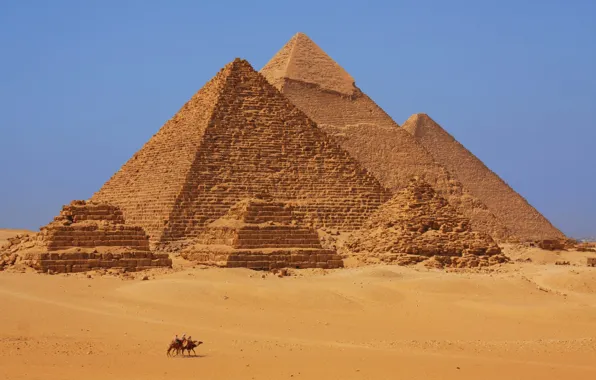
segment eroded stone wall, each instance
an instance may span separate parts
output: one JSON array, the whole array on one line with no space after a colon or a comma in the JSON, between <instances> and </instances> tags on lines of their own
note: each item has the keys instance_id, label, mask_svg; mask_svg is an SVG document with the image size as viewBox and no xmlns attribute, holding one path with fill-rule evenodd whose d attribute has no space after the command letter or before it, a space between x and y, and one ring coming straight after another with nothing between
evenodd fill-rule
<instances>
[{"instance_id":1,"label":"eroded stone wall","mask_svg":"<svg viewBox=\"0 0 596 380\"><path fill-rule=\"evenodd\" d=\"M285 202L257 199L245 199L232 206L224 216L207 226L199 236L196 244L182 253L183 257L207 264L214 264L227 267L245 267L253 269L271 269L287 267L298 268L335 268L343 266L343 260L332 250L323 249L317 233L314 229L299 225L298 221L293 218L293 208Z\"/></svg>"},{"instance_id":2,"label":"eroded stone wall","mask_svg":"<svg viewBox=\"0 0 596 380\"><path fill-rule=\"evenodd\" d=\"M268 270L282 268L291 268L302 269L311 268L334 269L343 267L343 259L335 251L327 250L285 250L281 249L273 250L244 250L240 249L233 252L185 252L181 255L188 259L202 263L215 264L223 267L234 268L247 268L257 270Z\"/></svg>"},{"instance_id":3,"label":"eroded stone wall","mask_svg":"<svg viewBox=\"0 0 596 380\"><path fill-rule=\"evenodd\" d=\"M122 269L128 271L136 271L156 268L161 267L172 267L172 261L167 254L161 254L149 252L132 252L113 253L75 252L49 253L44 253L32 256L25 260L30 262L32 267L42 272L66 273L83 272L91 270L106 269Z\"/></svg>"}]
</instances>

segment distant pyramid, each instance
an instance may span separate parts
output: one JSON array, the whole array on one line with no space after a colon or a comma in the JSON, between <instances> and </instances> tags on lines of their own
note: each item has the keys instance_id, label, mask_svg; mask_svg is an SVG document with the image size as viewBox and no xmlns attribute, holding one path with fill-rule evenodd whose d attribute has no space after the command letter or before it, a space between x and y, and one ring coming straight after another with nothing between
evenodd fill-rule
<instances>
[{"instance_id":1,"label":"distant pyramid","mask_svg":"<svg viewBox=\"0 0 596 380\"><path fill-rule=\"evenodd\" d=\"M261 71L269 81L278 88L282 88L288 79L305 83L311 83L316 85L325 90L336 92L348 96L353 95L357 90L354 83L354 79L340 66L333 60L318 46L303 33L298 33L271 59Z\"/></svg>"},{"instance_id":2,"label":"distant pyramid","mask_svg":"<svg viewBox=\"0 0 596 380\"><path fill-rule=\"evenodd\" d=\"M95 201L119 205L128 223L142 226L149 234L152 244L195 237L210 223L226 214L230 207L241 200L266 192L276 200L290 202L299 221L318 226L326 226L346 230L358 229L366 217L388 198L388 192L345 151L332 141L302 112L291 103L246 61L237 59L225 67L184 105L178 113L171 119L91 198Z\"/></svg>"},{"instance_id":3,"label":"distant pyramid","mask_svg":"<svg viewBox=\"0 0 596 380\"><path fill-rule=\"evenodd\" d=\"M503 221L513 236L522 239L539 240L553 238L561 239L565 238L563 233L556 228L523 198L487 167L477 158L426 114L415 114L406 121L402 127L418 140L432 154L436 161L445 166L468 189L478 198L482 200L499 219Z\"/></svg>"},{"instance_id":4,"label":"distant pyramid","mask_svg":"<svg viewBox=\"0 0 596 380\"><path fill-rule=\"evenodd\" d=\"M497 239L505 238L508 234L506 228L488 209L481 201L476 198L442 166L436 163L426 149L396 123L377 105L355 85L352 77L304 34L298 33L262 68L261 73L287 97L339 143L345 149L377 177L384 186L394 191L404 188L412 176L419 176L426 180L460 212L470 219L475 230L487 232Z\"/></svg>"}]
</instances>

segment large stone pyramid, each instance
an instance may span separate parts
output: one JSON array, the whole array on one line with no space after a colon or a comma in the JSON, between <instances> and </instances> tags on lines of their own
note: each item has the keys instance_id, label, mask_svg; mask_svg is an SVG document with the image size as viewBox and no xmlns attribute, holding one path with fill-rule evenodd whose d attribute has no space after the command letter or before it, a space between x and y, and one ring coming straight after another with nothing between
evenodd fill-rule
<instances>
[{"instance_id":1,"label":"large stone pyramid","mask_svg":"<svg viewBox=\"0 0 596 380\"><path fill-rule=\"evenodd\" d=\"M479 199L475 197L441 165L437 164L432 156L411 135L401 128L377 105L365 94L355 86L353 78L312 41L305 35L299 32L262 68L261 73L287 97L312 119L354 157L376 176L384 186L394 191L404 188L412 176L420 176L426 180L460 212L470 219L475 229L486 232L499 239L505 238L509 233L504 226Z\"/></svg>"},{"instance_id":2,"label":"large stone pyramid","mask_svg":"<svg viewBox=\"0 0 596 380\"><path fill-rule=\"evenodd\" d=\"M474 231L469 220L460 214L426 182L418 178L413 178L407 187L399 191L373 214L362 230L354 233L346 243L346 247L353 253L366 259L372 256L379 257L385 261L394 261L407 263L426 260L432 257L443 265L464 267L489 265L506 260L497 245L488 234Z\"/></svg>"},{"instance_id":3,"label":"large stone pyramid","mask_svg":"<svg viewBox=\"0 0 596 380\"><path fill-rule=\"evenodd\" d=\"M296 216L303 223L315 226L327 226L344 230L352 230L360 227L367 216L388 198L388 192L355 160L334 142L305 115L244 60L237 59L225 67L199 91L93 196L92 200L117 205L123 212L127 222L143 227L148 233L153 244L198 236L207 224L221 217L238 201L266 191L276 200L290 202Z\"/></svg>"},{"instance_id":4,"label":"large stone pyramid","mask_svg":"<svg viewBox=\"0 0 596 380\"><path fill-rule=\"evenodd\" d=\"M415 114L408 119L402 127L407 131L431 153L437 162L445 166L468 189L488 207L507 227L513 236L522 239L536 240L553 239L565 239L564 235L522 197L509 186L497 175L488 168L476 157L426 114Z\"/></svg>"}]
</instances>

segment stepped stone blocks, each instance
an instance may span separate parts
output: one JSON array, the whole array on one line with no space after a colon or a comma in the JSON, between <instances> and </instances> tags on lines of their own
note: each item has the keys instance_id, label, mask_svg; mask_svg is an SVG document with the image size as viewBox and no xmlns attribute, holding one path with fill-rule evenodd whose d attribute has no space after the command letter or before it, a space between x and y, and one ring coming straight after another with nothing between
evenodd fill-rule
<instances>
[{"instance_id":1,"label":"stepped stone blocks","mask_svg":"<svg viewBox=\"0 0 596 380\"><path fill-rule=\"evenodd\" d=\"M210 81L136 154L91 199L120 206L128 222L142 226L149 233L152 244L197 238L206 226L225 215L229 208L241 200L266 191L277 200L292 203L295 217L303 223L318 227L330 227L346 230L358 229L370 214L389 198L389 192L351 156L332 140L310 119L290 102L246 61L237 59L225 67Z\"/></svg>"},{"instance_id":2,"label":"stepped stone blocks","mask_svg":"<svg viewBox=\"0 0 596 380\"><path fill-rule=\"evenodd\" d=\"M509 232L490 210L443 167L436 162L426 149L396 123L370 98L355 86L353 78L312 41L305 35L300 33L295 36L262 68L261 73L289 99L312 119L322 129L345 149L378 179L386 187L395 192L407 186L409 179L413 176L419 176L427 181L460 212L470 219L475 229L486 232L499 239L505 238Z\"/></svg>"},{"instance_id":3,"label":"stepped stone blocks","mask_svg":"<svg viewBox=\"0 0 596 380\"><path fill-rule=\"evenodd\" d=\"M125 225L121 210L112 205L91 203L83 201L74 201L69 205L64 206L59 216L57 216L51 224L42 228L41 232L47 243L47 247L49 251L79 247L90 248L101 247L127 247L145 251L149 251L149 243L147 235L141 227Z\"/></svg>"},{"instance_id":4,"label":"stepped stone blocks","mask_svg":"<svg viewBox=\"0 0 596 380\"><path fill-rule=\"evenodd\" d=\"M459 213L425 181L417 178L411 180L409 186L399 191L393 198L378 209L370 218L364 229L353 234L346 243L346 248L355 255L365 259L375 257L385 261L396 261L400 263L418 262L431 258L442 265L462 267L487 265L506 261L498 246L488 234L472 230L470 221Z\"/></svg>"},{"instance_id":5,"label":"stepped stone blocks","mask_svg":"<svg viewBox=\"0 0 596 380\"><path fill-rule=\"evenodd\" d=\"M198 236L197 244L182 251L182 257L202 263L230 267L243 267L266 270L285 267L302 268L336 268L343 267L343 260L332 250L322 249L317 232L311 228L299 225L293 215L293 207L287 203L265 199L254 198L242 200L232 207L226 215L212 223Z\"/></svg>"},{"instance_id":6,"label":"stepped stone blocks","mask_svg":"<svg viewBox=\"0 0 596 380\"><path fill-rule=\"evenodd\" d=\"M31 236L21 236L9 240L9 245L3 248L3 252L18 255L27 264L43 272L50 270L54 272L78 272L102 268L123 268L131 271L159 267L171 267L172 263L167 254L155 254L149 250L149 238L143 229L138 226L126 225L121 211L114 205L82 201L74 201L70 204L65 206L53 222L41 228L39 233Z\"/></svg>"},{"instance_id":7,"label":"stepped stone blocks","mask_svg":"<svg viewBox=\"0 0 596 380\"><path fill-rule=\"evenodd\" d=\"M556 228L521 196L516 192L433 120L425 114L417 114L410 117L402 127L406 130L432 154L436 161L444 165L468 189L479 199L506 225L512 237L521 240L544 240L544 246L552 245L551 240L566 240L564 234Z\"/></svg>"}]
</instances>

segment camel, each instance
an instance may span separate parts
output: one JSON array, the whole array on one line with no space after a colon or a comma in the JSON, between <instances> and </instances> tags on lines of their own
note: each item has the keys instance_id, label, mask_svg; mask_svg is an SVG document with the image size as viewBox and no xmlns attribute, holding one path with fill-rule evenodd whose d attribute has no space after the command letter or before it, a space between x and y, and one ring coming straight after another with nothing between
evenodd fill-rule
<instances>
[{"instance_id":1,"label":"camel","mask_svg":"<svg viewBox=\"0 0 596 380\"><path fill-rule=\"evenodd\" d=\"M201 341L192 340L188 340L184 342L182 346L182 353L184 357L184 351L187 350L188 352L189 357L191 352L192 351L196 357L196 353L194 349L204 343Z\"/></svg>"},{"instance_id":2,"label":"camel","mask_svg":"<svg viewBox=\"0 0 596 380\"><path fill-rule=\"evenodd\" d=\"M179 354L180 350L182 350L182 342L180 341L175 340L171 342L167 350L167 356L171 356L172 351L174 352L176 356Z\"/></svg>"},{"instance_id":3,"label":"camel","mask_svg":"<svg viewBox=\"0 0 596 380\"><path fill-rule=\"evenodd\" d=\"M196 353L194 349L204 342L200 341L192 340L185 340L183 341L177 341L175 340L171 342L167 350L167 356L171 356L173 352L176 357L181 351L183 356L186 349L190 355L191 350L196 356Z\"/></svg>"}]
</instances>

